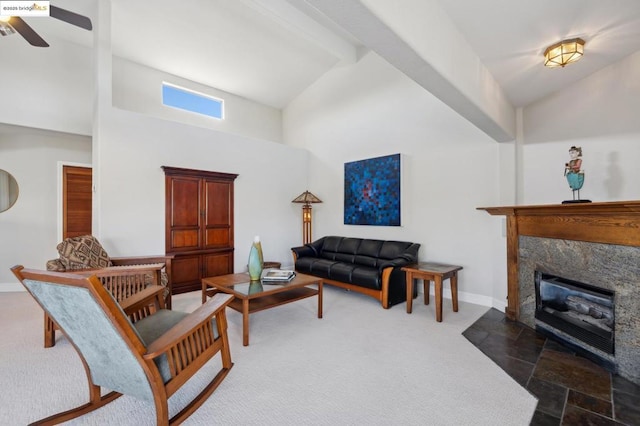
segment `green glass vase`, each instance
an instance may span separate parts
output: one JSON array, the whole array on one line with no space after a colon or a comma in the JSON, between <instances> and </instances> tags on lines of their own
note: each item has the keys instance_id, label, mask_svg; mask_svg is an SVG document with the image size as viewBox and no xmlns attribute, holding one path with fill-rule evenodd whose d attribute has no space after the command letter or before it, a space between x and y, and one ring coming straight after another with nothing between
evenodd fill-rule
<instances>
[{"instance_id":1,"label":"green glass vase","mask_svg":"<svg viewBox=\"0 0 640 426\"><path fill-rule=\"evenodd\" d=\"M252 281L258 281L260 280L264 262L263 263L263 258L261 244L257 236L254 241L250 250L248 264L248 269L251 282Z\"/></svg>"}]
</instances>

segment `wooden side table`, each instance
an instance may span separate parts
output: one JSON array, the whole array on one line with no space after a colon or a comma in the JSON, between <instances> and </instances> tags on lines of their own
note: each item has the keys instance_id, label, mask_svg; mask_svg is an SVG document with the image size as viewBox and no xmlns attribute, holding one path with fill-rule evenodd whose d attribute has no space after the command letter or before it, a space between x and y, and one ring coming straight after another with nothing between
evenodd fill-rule
<instances>
[{"instance_id":1,"label":"wooden side table","mask_svg":"<svg viewBox=\"0 0 640 426\"><path fill-rule=\"evenodd\" d=\"M442 322L442 304L443 290L442 285L444 280L450 279L451 292L453 308L453 312L458 312L457 275L457 271L464 269L460 266L430 262L421 262L401 268L406 272L407 308L407 314L412 312L413 293L414 279L422 279L424 288L424 304L428 306L429 302L430 282L434 280L435 284L436 312L436 322Z\"/></svg>"}]
</instances>

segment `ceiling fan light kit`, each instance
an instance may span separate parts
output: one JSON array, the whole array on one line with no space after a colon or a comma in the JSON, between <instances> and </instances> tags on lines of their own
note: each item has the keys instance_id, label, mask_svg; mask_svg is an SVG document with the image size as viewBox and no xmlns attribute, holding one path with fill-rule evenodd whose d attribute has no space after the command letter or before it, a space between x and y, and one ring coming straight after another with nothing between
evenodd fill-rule
<instances>
[{"instance_id":1,"label":"ceiling fan light kit","mask_svg":"<svg viewBox=\"0 0 640 426\"><path fill-rule=\"evenodd\" d=\"M50 45L41 37L19 16L2 16L0 19L0 35L5 36L13 34L17 31L28 42L33 46L42 47L47 47ZM92 24L90 18L76 13L50 5L49 16L62 21L84 29L90 31L92 30Z\"/></svg>"},{"instance_id":2,"label":"ceiling fan light kit","mask_svg":"<svg viewBox=\"0 0 640 426\"><path fill-rule=\"evenodd\" d=\"M580 38L576 38L572 39L564 40L548 47L544 53L545 60L544 65L551 68L560 67L565 67L567 64L575 62L582 58L584 51L584 46L585 42Z\"/></svg>"},{"instance_id":3,"label":"ceiling fan light kit","mask_svg":"<svg viewBox=\"0 0 640 426\"><path fill-rule=\"evenodd\" d=\"M10 35L15 33L15 31L7 21L3 19L0 19L0 36L5 36Z\"/></svg>"}]
</instances>

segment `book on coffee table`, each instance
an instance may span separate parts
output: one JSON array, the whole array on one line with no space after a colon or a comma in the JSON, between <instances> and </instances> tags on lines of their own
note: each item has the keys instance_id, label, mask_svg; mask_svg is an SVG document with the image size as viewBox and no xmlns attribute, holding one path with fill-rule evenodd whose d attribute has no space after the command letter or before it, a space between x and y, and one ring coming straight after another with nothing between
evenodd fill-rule
<instances>
[{"instance_id":1,"label":"book on coffee table","mask_svg":"<svg viewBox=\"0 0 640 426\"><path fill-rule=\"evenodd\" d=\"M262 282L284 282L292 280L295 276L295 271L291 270L272 269L268 269L263 271L261 278Z\"/></svg>"}]
</instances>

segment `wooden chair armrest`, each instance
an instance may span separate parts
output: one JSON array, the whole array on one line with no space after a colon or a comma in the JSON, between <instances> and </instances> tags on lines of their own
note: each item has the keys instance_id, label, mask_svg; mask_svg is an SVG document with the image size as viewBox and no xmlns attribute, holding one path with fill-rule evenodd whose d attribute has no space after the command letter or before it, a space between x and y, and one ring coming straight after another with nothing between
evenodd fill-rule
<instances>
[{"instance_id":1,"label":"wooden chair armrest","mask_svg":"<svg viewBox=\"0 0 640 426\"><path fill-rule=\"evenodd\" d=\"M95 275L99 277L112 276L122 276L126 275L150 273L156 273L164 268L165 264L161 262L156 262L156 263L121 265L117 265L101 268L90 268L64 271L73 274L78 274L88 276Z\"/></svg>"},{"instance_id":2,"label":"wooden chair armrest","mask_svg":"<svg viewBox=\"0 0 640 426\"><path fill-rule=\"evenodd\" d=\"M146 359L153 359L165 353L188 337L204 323L208 322L213 317L217 315L226 308L233 298L233 295L218 293L208 301L179 322L147 347L147 353L142 356Z\"/></svg>"},{"instance_id":3,"label":"wooden chair armrest","mask_svg":"<svg viewBox=\"0 0 640 426\"><path fill-rule=\"evenodd\" d=\"M163 286L156 285L158 286L150 286L137 293L136 293L129 297L120 301L119 305L128 316L130 316L139 311L151 305L155 305L155 309L160 309L164 307L162 294L164 290Z\"/></svg>"},{"instance_id":4,"label":"wooden chair armrest","mask_svg":"<svg viewBox=\"0 0 640 426\"><path fill-rule=\"evenodd\" d=\"M165 263L165 270L168 282L169 295L167 302L169 307L171 306L172 282L172 260L176 257L172 254L168 254L166 255L146 256L124 257L114 257L110 258L111 262L116 266L133 265L156 263Z\"/></svg>"},{"instance_id":5,"label":"wooden chair armrest","mask_svg":"<svg viewBox=\"0 0 640 426\"><path fill-rule=\"evenodd\" d=\"M111 257L110 259L115 266L130 265L136 265L148 263L166 263L171 261L174 257L174 255L158 255L156 256L144 256L122 257Z\"/></svg>"}]
</instances>

